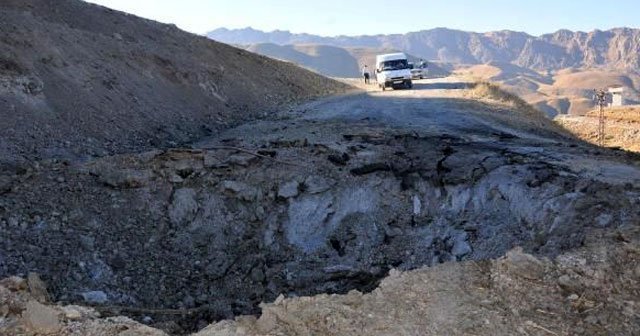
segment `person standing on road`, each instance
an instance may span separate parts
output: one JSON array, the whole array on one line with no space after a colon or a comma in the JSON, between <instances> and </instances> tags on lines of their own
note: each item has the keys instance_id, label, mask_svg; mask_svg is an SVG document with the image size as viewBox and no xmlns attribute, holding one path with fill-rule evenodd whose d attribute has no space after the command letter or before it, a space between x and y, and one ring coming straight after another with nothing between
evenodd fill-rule
<instances>
[{"instance_id":1,"label":"person standing on road","mask_svg":"<svg viewBox=\"0 0 640 336\"><path fill-rule=\"evenodd\" d=\"M370 74L367 65L365 64L362 70L362 72L364 79L365 84L370 84Z\"/></svg>"}]
</instances>

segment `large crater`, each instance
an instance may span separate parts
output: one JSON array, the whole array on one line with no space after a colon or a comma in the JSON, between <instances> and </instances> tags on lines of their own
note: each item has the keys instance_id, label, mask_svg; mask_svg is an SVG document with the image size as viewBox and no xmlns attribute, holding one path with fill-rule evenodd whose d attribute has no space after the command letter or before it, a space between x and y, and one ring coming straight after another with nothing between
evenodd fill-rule
<instances>
[{"instance_id":1,"label":"large crater","mask_svg":"<svg viewBox=\"0 0 640 336\"><path fill-rule=\"evenodd\" d=\"M0 215L3 234L0 240L0 276L39 272L49 285L55 300L96 304L105 314L128 314L174 332L185 331L218 319L260 312L258 304L275 300L279 295L292 296L372 290L391 268L405 270L447 262L498 257L516 245L536 254L553 255L582 244L587 233L638 221L638 212L631 211L639 191L632 187L579 176L570 166L549 164L548 152L582 150L551 143L535 148L525 146L515 137L498 146L447 136L431 137L392 131L369 132L345 134L342 148L294 140L263 142L257 156L233 148L248 145L238 141L207 149L153 152L130 156L109 157L86 163L68 165L55 161L15 172L0 202Z\"/></svg>"}]
</instances>

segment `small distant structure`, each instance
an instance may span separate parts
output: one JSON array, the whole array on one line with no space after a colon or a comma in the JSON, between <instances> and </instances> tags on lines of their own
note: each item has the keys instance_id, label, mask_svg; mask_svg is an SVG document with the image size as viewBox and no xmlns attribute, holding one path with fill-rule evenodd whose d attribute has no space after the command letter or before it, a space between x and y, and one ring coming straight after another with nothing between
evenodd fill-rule
<instances>
[{"instance_id":1,"label":"small distant structure","mask_svg":"<svg viewBox=\"0 0 640 336\"><path fill-rule=\"evenodd\" d=\"M594 100L599 108L598 116L599 120L598 126L597 139L598 145L602 147L605 145L605 125L606 121L604 113L605 107L607 103L611 104L610 101L611 94L603 89L594 89Z\"/></svg>"},{"instance_id":2,"label":"small distant structure","mask_svg":"<svg viewBox=\"0 0 640 336\"><path fill-rule=\"evenodd\" d=\"M624 106L624 99L623 95L624 89L623 87L612 87L610 88L609 88L608 92L611 96L610 107L615 107Z\"/></svg>"}]
</instances>

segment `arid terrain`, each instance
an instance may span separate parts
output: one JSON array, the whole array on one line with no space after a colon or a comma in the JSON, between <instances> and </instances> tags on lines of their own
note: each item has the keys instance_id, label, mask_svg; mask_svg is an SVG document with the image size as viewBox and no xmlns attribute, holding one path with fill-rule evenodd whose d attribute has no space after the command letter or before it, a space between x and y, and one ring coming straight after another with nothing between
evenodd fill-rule
<instances>
[{"instance_id":1,"label":"arid terrain","mask_svg":"<svg viewBox=\"0 0 640 336\"><path fill-rule=\"evenodd\" d=\"M355 77L360 73L354 68L346 72L337 66L373 64L373 55L390 50L406 52L415 59L421 58L431 62L430 77L444 77L453 71L470 80L490 81L499 84L505 89L521 97L552 118L558 115L585 115L593 106L593 90L615 86L624 86L627 104L638 104L640 100L640 30L623 28L585 33L564 30L536 37L521 32L505 31L482 33L474 33L441 28L404 34L348 37L344 36L324 37L306 34L292 34L285 31L263 32L249 28L232 30L222 28L211 32L207 35L214 40L242 45L250 45L249 50L268 56L291 61L324 74L337 77ZM327 62L321 67L295 56L291 51L297 48L341 50L342 57L340 62ZM369 57L362 57L362 50L368 51Z\"/></svg>"},{"instance_id":2,"label":"arid terrain","mask_svg":"<svg viewBox=\"0 0 640 336\"><path fill-rule=\"evenodd\" d=\"M398 52L398 49L371 48L355 47L349 48L321 45L306 45L302 44L294 45L287 45L283 46L270 43L263 43L246 46L241 46L252 52L276 59L286 61L330 77L347 78L360 78L363 65L369 66L372 72L375 65L375 59L376 55L388 53ZM446 77L451 73L448 69L449 65L430 62L429 67L428 77L433 78ZM409 61L416 63L420 62L420 58L412 55L408 55Z\"/></svg>"},{"instance_id":3,"label":"arid terrain","mask_svg":"<svg viewBox=\"0 0 640 336\"><path fill-rule=\"evenodd\" d=\"M616 147L635 152L640 152L640 106L626 106L628 107L606 108L604 113L605 119L605 146L610 147ZM597 143L598 135L599 111L593 110L583 116L561 116L555 119L558 123L579 137L593 143Z\"/></svg>"},{"instance_id":4,"label":"arid terrain","mask_svg":"<svg viewBox=\"0 0 640 336\"><path fill-rule=\"evenodd\" d=\"M499 84L502 88L519 96L538 109L544 112L551 117L568 115L573 116L583 116L594 108L593 93L595 89L607 89L611 87L624 87L624 95L626 103L631 105L640 103L640 73L637 69L582 69L570 68L548 73L543 73L509 64L501 64L492 63L483 65L459 66L455 72L460 76L473 80L488 81Z\"/></svg>"},{"instance_id":5,"label":"arid terrain","mask_svg":"<svg viewBox=\"0 0 640 336\"><path fill-rule=\"evenodd\" d=\"M446 288L426 287L417 292L461 291L479 280L487 291L469 295L477 305L494 302L475 315L464 313L473 306L430 306L423 295L410 294L420 308L415 319L399 317L389 328L407 328L409 334L431 328L417 317L432 310L468 316L455 324L438 326L448 331L505 334L517 325L535 334L537 325L562 331L568 323L592 331L602 330L579 312L600 305L601 293L588 288L615 284L628 278L587 278L568 282L569 289L547 292L555 301L545 304L511 302L523 291L533 297L575 273L562 266L515 254L516 262L539 264L539 273L507 280L510 265L497 269L505 261L487 262L518 246L539 258L592 253L603 240L621 248L622 256L602 255L598 264L577 264L607 273L613 262L631 263L635 256L622 247L635 239L635 230L618 243L616 233L634 229L640 217L637 209L640 175L636 157L601 150L568 137L548 119L534 115L453 79L419 83L414 91L362 93L322 100L284 111L273 119L248 123L199 142L189 148L107 157L77 164L45 163L12 181L15 187L3 196L3 207L10 210L2 228L12 239L2 241L7 274L21 274L22 269L37 270L47 284L56 302L94 304L102 314L127 314L168 332L183 332L205 326L207 321L260 312L259 304L284 297L374 290L391 269L403 271L446 263L433 270L427 269L386 280L394 293L432 277L455 277L468 273L469 281L447 283ZM225 321L202 332L213 335L236 334L305 334L336 329L334 334L355 334L375 327L362 321L353 329L358 315L407 308L402 304L353 293L346 297L281 300L255 326L250 318L236 325ZM616 315L618 305L637 298L637 279L631 273L620 298L598 309L595 319ZM358 301L361 312L332 323L345 299ZM638 328L631 315L606 321L606 328ZM119 325L119 320L96 320L88 314L82 328ZM524 309L526 317L505 318L500 309ZM589 305L574 311L568 296L574 294ZM57 328L81 328L60 317ZM317 321L316 309L326 310L324 322ZM534 288L526 284L537 279L547 281ZM550 315L529 316L540 309ZM474 263L456 265L456 261L478 260ZM282 304L299 307L290 312ZM485 317L495 322L483 327ZM499 277L493 284L484 277Z\"/></svg>"},{"instance_id":6,"label":"arid terrain","mask_svg":"<svg viewBox=\"0 0 640 336\"><path fill-rule=\"evenodd\" d=\"M53 2L41 0L20 1L8 0L0 3L0 137L0 165L50 158L73 160L153 148L165 148L189 142L239 122L247 121L279 109L282 105L345 90L337 83L289 64L279 62L181 31L174 27L70 0Z\"/></svg>"},{"instance_id":7,"label":"arid terrain","mask_svg":"<svg viewBox=\"0 0 640 336\"><path fill-rule=\"evenodd\" d=\"M640 333L640 156L631 152L598 147L578 138L519 97L490 83L477 83L462 75L416 81L412 90L381 91L353 80L335 81L306 70L149 21L79 1L28 0L0 3L0 42L6 44L5 67L1 67L0 110L13 124L2 124L3 164L0 168L0 279L0 336L9 335L375 335L635 335ZM26 56L45 51L59 53L72 44L89 60L61 56L59 66ZM108 73L117 73L117 89L98 87ZM172 131L156 142L157 123ZM23 78L39 79L36 92ZM82 113L91 103L97 106L93 113ZM147 65L160 54L166 60ZM115 120L113 124L101 124L102 118Z\"/></svg>"}]
</instances>

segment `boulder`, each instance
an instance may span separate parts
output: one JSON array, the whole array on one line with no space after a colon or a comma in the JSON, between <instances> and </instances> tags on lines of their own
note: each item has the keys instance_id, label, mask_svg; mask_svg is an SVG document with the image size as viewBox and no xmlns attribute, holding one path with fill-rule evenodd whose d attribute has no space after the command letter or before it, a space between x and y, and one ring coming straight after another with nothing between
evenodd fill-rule
<instances>
[{"instance_id":1,"label":"boulder","mask_svg":"<svg viewBox=\"0 0 640 336\"><path fill-rule=\"evenodd\" d=\"M99 173L99 180L110 187L124 189L129 188L139 188L145 186L153 179L154 175L151 170L120 169L119 169L106 169Z\"/></svg>"},{"instance_id":2,"label":"boulder","mask_svg":"<svg viewBox=\"0 0 640 336\"><path fill-rule=\"evenodd\" d=\"M26 280L20 277L14 276L8 278L0 280L0 286L4 287L10 290L15 292L19 291L23 291L27 289L28 285Z\"/></svg>"},{"instance_id":3,"label":"boulder","mask_svg":"<svg viewBox=\"0 0 640 336\"><path fill-rule=\"evenodd\" d=\"M85 292L81 294L81 295L86 303L91 304L103 304L107 302L108 302L108 297L106 293L102 291L88 291L90 292Z\"/></svg>"},{"instance_id":4,"label":"boulder","mask_svg":"<svg viewBox=\"0 0 640 336\"><path fill-rule=\"evenodd\" d=\"M461 232L453 237L454 240L452 249L451 251L452 255L458 258L462 257L471 253L472 249L470 245L467 240L468 240L468 236L465 232Z\"/></svg>"},{"instance_id":5,"label":"boulder","mask_svg":"<svg viewBox=\"0 0 640 336\"><path fill-rule=\"evenodd\" d=\"M335 183L334 181L325 178L317 175L313 175L308 177L304 182L305 187L305 191L310 194L315 194L324 192L330 189Z\"/></svg>"},{"instance_id":6,"label":"boulder","mask_svg":"<svg viewBox=\"0 0 640 336\"><path fill-rule=\"evenodd\" d=\"M286 199L295 197L299 194L299 190L300 184L296 181L294 180L281 184L278 189L278 196Z\"/></svg>"},{"instance_id":7,"label":"boulder","mask_svg":"<svg viewBox=\"0 0 640 336\"><path fill-rule=\"evenodd\" d=\"M226 163L217 156L215 151L208 151L204 153L204 167L209 168L224 168L228 167L228 164Z\"/></svg>"},{"instance_id":8,"label":"boulder","mask_svg":"<svg viewBox=\"0 0 640 336\"><path fill-rule=\"evenodd\" d=\"M510 272L516 275L527 279L534 280L540 279L544 276L545 268L544 263L533 256L529 254L524 253L521 247L518 247L506 253L505 257L502 261Z\"/></svg>"},{"instance_id":9,"label":"boulder","mask_svg":"<svg viewBox=\"0 0 640 336\"><path fill-rule=\"evenodd\" d=\"M66 306L62 308L64 315L66 319L72 321L76 321L80 320L83 316L82 317L81 307L75 306Z\"/></svg>"},{"instance_id":10,"label":"boulder","mask_svg":"<svg viewBox=\"0 0 640 336\"><path fill-rule=\"evenodd\" d=\"M229 156L226 161L228 164L233 165L245 167L249 166L249 165L258 160L258 157L248 154L235 154Z\"/></svg>"},{"instance_id":11,"label":"boulder","mask_svg":"<svg viewBox=\"0 0 640 336\"><path fill-rule=\"evenodd\" d=\"M174 167L175 171L179 176L183 177L187 177L194 173L203 169L204 165L202 159L186 159L175 162Z\"/></svg>"},{"instance_id":12,"label":"boulder","mask_svg":"<svg viewBox=\"0 0 640 336\"><path fill-rule=\"evenodd\" d=\"M47 288L46 284L41 279L37 273L31 272L28 275L27 281L29 289L31 296L39 302L44 303L48 302L50 297Z\"/></svg>"},{"instance_id":13,"label":"boulder","mask_svg":"<svg viewBox=\"0 0 640 336\"><path fill-rule=\"evenodd\" d=\"M258 190L242 182L228 180L221 182L222 191L231 192L235 196L240 199L247 201L254 201L258 194Z\"/></svg>"},{"instance_id":14,"label":"boulder","mask_svg":"<svg viewBox=\"0 0 640 336\"><path fill-rule=\"evenodd\" d=\"M36 334L47 335L58 333L62 326L60 322L57 310L36 301L30 301L26 303L26 308L22 315L22 319L27 327Z\"/></svg>"},{"instance_id":15,"label":"boulder","mask_svg":"<svg viewBox=\"0 0 640 336\"><path fill-rule=\"evenodd\" d=\"M172 202L168 209L169 220L175 225L185 224L193 219L198 210L198 204L196 199L197 195L195 189L185 188L175 190L172 198Z\"/></svg>"}]
</instances>

